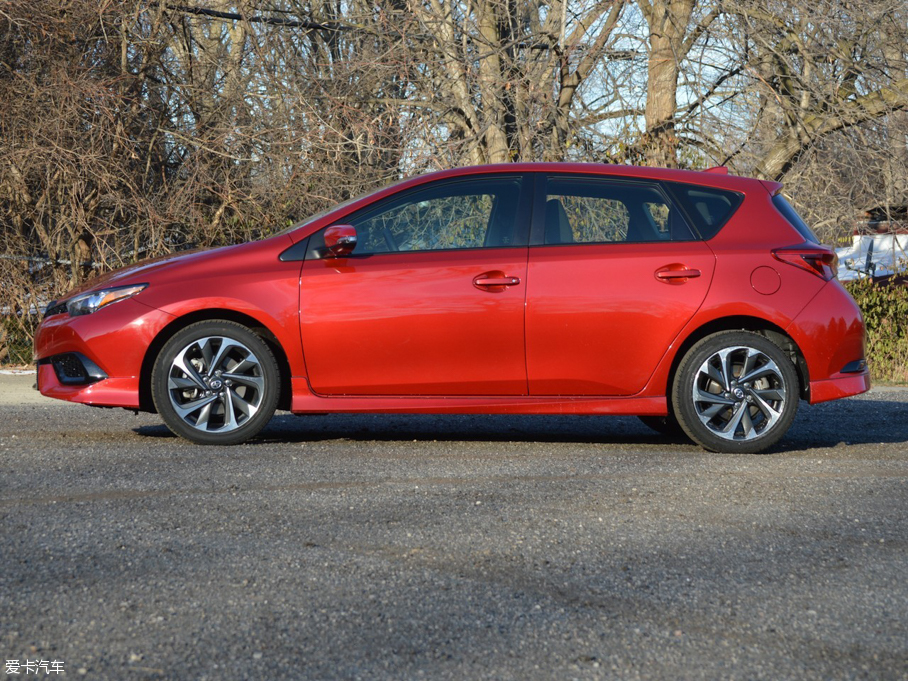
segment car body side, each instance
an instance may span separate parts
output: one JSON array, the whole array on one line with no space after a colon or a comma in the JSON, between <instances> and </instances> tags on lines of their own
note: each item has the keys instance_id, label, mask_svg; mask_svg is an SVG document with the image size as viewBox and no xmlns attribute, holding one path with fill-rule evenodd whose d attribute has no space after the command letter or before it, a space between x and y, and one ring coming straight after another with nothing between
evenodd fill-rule
<instances>
[{"instance_id":1,"label":"car body side","mask_svg":"<svg viewBox=\"0 0 908 681\"><path fill-rule=\"evenodd\" d=\"M786 345L799 369L803 396L814 403L865 391L869 386L868 369L842 371L865 356L863 323L857 306L836 280L829 281L773 258L772 249L797 244L802 240L773 207L771 197L780 185L724 175L668 170L580 164L509 164L478 169L457 169L414 178L348 204L284 234L259 241L122 270L104 278L105 285L150 283L140 295L87 316L51 315L42 322L35 339L39 390L48 396L87 404L154 410L147 384L153 360L165 341L180 329L201 319L229 319L251 326L271 343L282 367L284 393L280 406L298 413L343 412L613 413L663 415L668 411L666 396L680 358L697 340L717 331L743 328L762 332ZM300 320L302 260L279 257L314 233L391 194L442 179L504 173L509 174L548 173L686 183L732 190L744 195L743 203L716 236L703 242L712 252L715 264L704 299L662 355L642 389L632 395L610 396L593 395L443 396L325 396L315 393L309 383ZM88 385L61 384L48 360L57 354L77 351L102 368L108 378ZM777 289L771 292L755 272L762 267L778 276Z\"/></svg>"}]
</instances>

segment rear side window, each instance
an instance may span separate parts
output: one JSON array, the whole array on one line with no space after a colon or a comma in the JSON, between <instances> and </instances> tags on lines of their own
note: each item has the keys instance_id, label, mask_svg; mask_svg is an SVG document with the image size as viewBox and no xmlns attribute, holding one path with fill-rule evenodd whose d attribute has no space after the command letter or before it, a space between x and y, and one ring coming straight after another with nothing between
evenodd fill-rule
<instances>
[{"instance_id":1,"label":"rear side window","mask_svg":"<svg viewBox=\"0 0 908 681\"><path fill-rule=\"evenodd\" d=\"M694 222L697 230L705 241L715 236L728 221L743 201L743 195L733 191L701 186L676 183L666 183L672 193Z\"/></svg>"},{"instance_id":2,"label":"rear side window","mask_svg":"<svg viewBox=\"0 0 908 681\"><path fill-rule=\"evenodd\" d=\"M774 205L786 220L790 224L794 227L805 240L812 243L820 244L820 241L810 228L781 194L776 194L772 199Z\"/></svg>"},{"instance_id":3,"label":"rear side window","mask_svg":"<svg viewBox=\"0 0 908 681\"><path fill-rule=\"evenodd\" d=\"M694 238L684 219L656 185L630 183L616 180L553 176L548 179L546 186L544 244L606 243L633 243L667 241L686 241Z\"/></svg>"}]
</instances>

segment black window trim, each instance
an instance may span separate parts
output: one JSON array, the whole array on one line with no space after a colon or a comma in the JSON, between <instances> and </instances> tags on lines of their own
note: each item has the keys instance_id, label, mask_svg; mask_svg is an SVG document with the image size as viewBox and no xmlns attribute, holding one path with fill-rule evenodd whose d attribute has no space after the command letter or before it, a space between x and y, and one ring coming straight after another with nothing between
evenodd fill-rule
<instances>
[{"instance_id":1,"label":"black window trim","mask_svg":"<svg viewBox=\"0 0 908 681\"><path fill-rule=\"evenodd\" d=\"M675 198L667 189L662 181L625 176L602 175L550 172L537 172L534 187L533 214L529 247L593 246L618 245L636 245L658 243L689 243L702 240L699 231ZM582 242L566 244L545 244L545 203L547 196L547 186L549 177L554 178L575 180L579 182L603 182L646 187L657 191L662 195L669 207L676 209L687 225L693 237L692 239L671 239L667 241L647 241L625 242L616 241Z\"/></svg>"},{"instance_id":2,"label":"black window trim","mask_svg":"<svg viewBox=\"0 0 908 681\"><path fill-rule=\"evenodd\" d=\"M341 216L306 238L307 246L299 250L298 243L283 253L280 259L284 260L284 254L294 251L290 259L309 260L320 260L314 249L310 251L308 245L320 233L332 225L343 224L354 221L359 214L374 211L386 203L404 201L412 195L431 189L470 182L494 179L517 179L520 183L518 199L517 224L516 234L518 238L517 243L506 246L484 246L476 248L459 248L395 251L378 253L358 254L355 251L346 258L363 260L377 256L393 256L412 255L418 253L432 253L480 251L489 251L518 248L527 248L530 219L532 208L532 173L513 172L515 173L486 173L469 175L421 184L383 198L378 201Z\"/></svg>"},{"instance_id":3,"label":"black window trim","mask_svg":"<svg viewBox=\"0 0 908 681\"><path fill-rule=\"evenodd\" d=\"M310 237L307 236L294 244L282 252L279 256L279 260L283 262L304 261L308 248Z\"/></svg>"},{"instance_id":4,"label":"black window trim","mask_svg":"<svg viewBox=\"0 0 908 681\"><path fill-rule=\"evenodd\" d=\"M821 241L806 222L800 215L788 199L781 192L777 192L771 197L771 201L775 209L785 220L790 225L808 242L820 245Z\"/></svg>"}]
</instances>

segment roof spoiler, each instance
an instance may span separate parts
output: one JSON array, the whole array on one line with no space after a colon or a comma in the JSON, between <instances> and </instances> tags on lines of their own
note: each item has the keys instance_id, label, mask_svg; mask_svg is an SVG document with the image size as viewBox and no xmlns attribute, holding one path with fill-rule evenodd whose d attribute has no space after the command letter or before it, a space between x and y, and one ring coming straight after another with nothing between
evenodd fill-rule
<instances>
[{"instance_id":1,"label":"roof spoiler","mask_svg":"<svg viewBox=\"0 0 908 681\"><path fill-rule=\"evenodd\" d=\"M705 172L719 174L728 175L730 170L725 166L717 166L706 169Z\"/></svg>"},{"instance_id":2,"label":"roof spoiler","mask_svg":"<svg viewBox=\"0 0 908 681\"><path fill-rule=\"evenodd\" d=\"M775 181L763 180L760 181L770 194L772 197L779 193L783 186L783 184Z\"/></svg>"}]
</instances>

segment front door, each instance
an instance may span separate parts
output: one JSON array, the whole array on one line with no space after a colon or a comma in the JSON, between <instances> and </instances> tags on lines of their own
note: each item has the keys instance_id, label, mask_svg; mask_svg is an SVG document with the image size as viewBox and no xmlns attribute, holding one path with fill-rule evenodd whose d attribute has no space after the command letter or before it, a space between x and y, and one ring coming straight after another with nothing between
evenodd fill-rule
<instances>
[{"instance_id":1,"label":"front door","mask_svg":"<svg viewBox=\"0 0 908 681\"><path fill-rule=\"evenodd\" d=\"M342 220L356 228L358 244L349 257L330 257L319 232L311 237L301 276L300 306L303 347L312 390L322 395L415 395L510 396L527 394L526 357L524 343L524 304L526 281L528 219L522 177L483 176L437 183L395 195Z\"/></svg>"}]
</instances>

